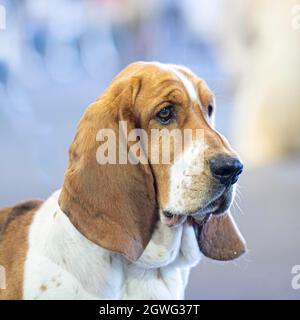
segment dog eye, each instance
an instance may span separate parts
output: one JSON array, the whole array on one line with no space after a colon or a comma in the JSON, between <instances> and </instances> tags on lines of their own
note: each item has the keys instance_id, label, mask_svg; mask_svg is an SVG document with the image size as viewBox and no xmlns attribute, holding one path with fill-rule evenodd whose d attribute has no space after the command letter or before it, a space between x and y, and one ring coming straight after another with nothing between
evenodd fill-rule
<instances>
[{"instance_id":1,"label":"dog eye","mask_svg":"<svg viewBox=\"0 0 300 320\"><path fill-rule=\"evenodd\" d=\"M208 116L211 117L214 109L212 105L211 104L207 106L209 107L207 108L208 112Z\"/></svg>"},{"instance_id":2,"label":"dog eye","mask_svg":"<svg viewBox=\"0 0 300 320\"><path fill-rule=\"evenodd\" d=\"M173 105L169 105L169 106L163 108L156 114L156 118L160 123L164 125L168 124L176 118L175 113L174 107Z\"/></svg>"}]
</instances>

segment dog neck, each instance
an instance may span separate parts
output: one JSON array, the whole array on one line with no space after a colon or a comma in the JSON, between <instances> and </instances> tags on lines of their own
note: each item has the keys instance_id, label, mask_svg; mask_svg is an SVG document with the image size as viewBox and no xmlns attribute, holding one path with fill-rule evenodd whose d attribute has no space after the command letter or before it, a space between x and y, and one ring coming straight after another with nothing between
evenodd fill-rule
<instances>
[{"instance_id":1,"label":"dog neck","mask_svg":"<svg viewBox=\"0 0 300 320\"><path fill-rule=\"evenodd\" d=\"M196 264L199 260L200 254L193 231L190 226L179 225L174 228L170 228L159 221L149 243L141 257L135 262L127 260L124 256L105 249L93 243L78 231L58 206L59 190L50 197L36 213L29 234L29 249L25 265L25 272L24 295L41 292L41 288L48 288L43 293L51 293L51 289L57 293L61 287L62 294L66 294L70 287L77 287L74 291L79 293L75 298L103 298L107 299L130 298L157 298L162 296L166 298L182 298L188 274L188 267ZM159 294L157 287L161 287ZM156 288L152 292L149 288Z\"/></svg>"}]
</instances>

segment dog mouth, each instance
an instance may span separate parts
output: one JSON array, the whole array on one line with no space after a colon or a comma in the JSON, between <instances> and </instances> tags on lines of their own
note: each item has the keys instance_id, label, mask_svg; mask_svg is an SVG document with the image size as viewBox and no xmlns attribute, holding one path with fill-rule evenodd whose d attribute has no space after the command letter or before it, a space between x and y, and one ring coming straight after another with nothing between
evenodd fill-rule
<instances>
[{"instance_id":1,"label":"dog mouth","mask_svg":"<svg viewBox=\"0 0 300 320\"><path fill-rule=\"evenodd\" d=\"M192 221L194 220L200 224L204 221L211 215L222 215L230 207L232 199L232 195L230 190L225 190L223 193L210 201L204 206L200 208L193 212L189 212L184 214L174 214L168 211L163 211L164 219L166 224L171 227L179 225L183 223L187 220Z\"/></svg>"},{"instance_id":2,"label":"dog mouth","mask_svg":"<svg viewBox=\"0 0 300 320\"><path fill-rule=\"evenodd\" d=\"M195 212L190 215L196 220L202 220L202 218L206 216L211 214L214 215L220 215L222 214L229 209L230 206L232 201L232 190L230 190L232 189L226 190L220 195L215 199L210 201L209 203Z\"/></svg>"},{"instance_id":3,"label":"dog mouth","mask_svg":"<svg viewBox=\"0 0 300 320\"><path fill-rule=\"evenodd\" d=\"M207 257L215 260L226 261L233 260L239 257L246 252L246 244L244 239L240 233L228 209L229 209L233 198L233 190L231 187L215 198L195 212L182 214L175 214L165 211L162 218L164 223L171 227L175 227L184 223L185 222L193 227L199 250Z\"/></svg>"}]
</instances>

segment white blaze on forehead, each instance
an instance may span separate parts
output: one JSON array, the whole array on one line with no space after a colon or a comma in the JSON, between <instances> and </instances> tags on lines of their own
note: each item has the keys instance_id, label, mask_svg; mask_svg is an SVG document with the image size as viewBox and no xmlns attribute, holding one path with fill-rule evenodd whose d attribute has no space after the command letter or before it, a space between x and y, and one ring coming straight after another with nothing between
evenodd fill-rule
<instances>
[{"instance_id":1,"label":"white blaze on forehead","mask_svg":"<svg viewBox=\"0 0 300 320\"><path fill-rule=\"evenodd\" d=\"M184 74L179 71L174 67L171 67L173 72L175 73L177 77L181 80L191 100L195 102L199 102L199 100L197 92L192 82Z\"/></svg>"},{"instance_id":2,"label":"white blaze on forehead","mask_svg":"<svg viewBox=\"0 0 300 320\"><path fill-rule=\"evenodd\" d=\"M194 86L194 85L191 80L187 77L181 72L177 69L175 65L169 64L164 64L156 62L155 63L152 63L157 66L161 69L166 70L174 74L183 84L191 100L195 102L199 103L199 97L197 91ZM188 69L186 69L187 71L188 73Z\"/></svg>"}]
</instances>

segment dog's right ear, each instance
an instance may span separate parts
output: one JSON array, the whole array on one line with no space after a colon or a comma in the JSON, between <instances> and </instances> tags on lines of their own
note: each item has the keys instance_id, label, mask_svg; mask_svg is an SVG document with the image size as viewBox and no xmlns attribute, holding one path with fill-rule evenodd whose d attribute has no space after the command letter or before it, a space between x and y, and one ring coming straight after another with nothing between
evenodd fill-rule
<instances>
[{"instance_id":1,"label":"dog's right ear","mask_svg":"<svg viewBox=\"0 0 300 320\"><path fill-rule=\"evenodd\" d=\"M140 88L140 79L123 77L114 81L105 93L94 103L89 107L80 122L77 133L69 153L69 162L59 200L59 204L62 210L69 218L75 227L88 239L106 249L126 255L131 260L136 260L141 255L151 238L154 227L158 217L153 175L149 164L99 164L96 158L97 150L101 144L95 140L100 129L112 129L116 137L118 151L119 121L127 121L129 130L135 127L132 111L135 100Z\"/></svg>"}]
</instances>

